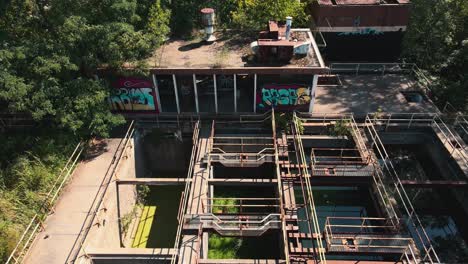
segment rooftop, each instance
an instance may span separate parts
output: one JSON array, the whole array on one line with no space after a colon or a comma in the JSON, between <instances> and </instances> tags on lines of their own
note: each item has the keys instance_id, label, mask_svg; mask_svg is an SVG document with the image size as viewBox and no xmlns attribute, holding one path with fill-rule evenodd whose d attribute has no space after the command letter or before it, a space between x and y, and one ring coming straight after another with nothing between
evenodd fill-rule
<instances>
[{"instance_id":1,"label":"rooftop","mask_svg":"<svg viewBox=\"0 0 468 264\"><path fill-rule=\"evenodd\" d=\"M340 5L338 6L345 5L379 5L398 4L409 4L410 0L382 0L384 1L378 0L319 0L319 4L322 5Z\"/></svg>"},{"instance_id":2,"label":"rooftop","mask_svg":"<svg viewBox=\"0 0 468 264\"><path fill-rule=\"evenodd\" d=\"M300 68L310 67L323 68L324 66L320 53L314 39L309 29L291 29L291 36L290 40L278 39L279 40L264 39L261 34L246 32L233 31L219 32L215 32L216 41L209 43L200 38L191 40L175 39L171 39L164 45L157 49L147 61L150 67L161 68L229 68L252 67L275 67ZM295 54L289 61L265 60L260 61L257 59L258 55L253 52L251 45L254 41L258 46L288 46L296 50L302 44L310 44L304 55L299 55Z\"/></svg>"},{"instance_id":3,"label":"rooftop","mask_svg":"<svg viewBox=\"0 0 468 264\"><path fill-rule=\"evenodd\" d=\"M361 115L370 112L376 112L380 108L383 112L402 113L408 112L421 113L435 113L439 112L434 104L429 99L425 98L420 102L409 102L405 97L405 93L414 93L423 90L411 76L399 74L390 74L385 76L377 75L339 75L341 85L337 86L323 86L319 85L316 92L316 96L314 108L314 113L339 113L352 112L356 115Z\"/></svg>"}]
</instances>

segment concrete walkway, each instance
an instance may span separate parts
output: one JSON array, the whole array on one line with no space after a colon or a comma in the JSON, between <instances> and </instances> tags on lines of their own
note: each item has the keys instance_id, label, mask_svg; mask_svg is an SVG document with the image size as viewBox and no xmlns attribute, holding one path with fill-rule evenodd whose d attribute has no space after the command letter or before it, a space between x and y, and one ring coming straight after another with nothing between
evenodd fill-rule
<instances>
[{"instance_id":1,"label":"concrete walkway","mask_svg":"<svg viewBox=\"0 0 468 264\"><path fill-rule=\"evenodd\" d=\"M66 261L82 227L89 210L102 182L104 176L113 159L114 154L121 139L119 138L106 140L107 144L103 153L90 160L84 161L79 164L73 174L72 179L68 184L58 201L55 208L55 213L49 216L45 222L45 230L39 233L23 263L40 264L62 264Z\"/></svg>"},{"instance_id":2,"label":"concrete walkway","mask_svg":"<svg viewBox=\"0 0 468 264\"><path fill-rule=\"evenodd\" d=\"M191 188L190 195L189 195L186 213L189 214L201 214L206 213L206 208L202 204L206 202L208 187L209 169L203 167L203 159L209 150L210 139L206 138L199 138L199 150L194 165L193 174L194 172ZM198 250L200 241L197 235L182 235L182 244L180 249L179 262L181 264L195 263L199 253Z\"/></svg>"}]
</instances>

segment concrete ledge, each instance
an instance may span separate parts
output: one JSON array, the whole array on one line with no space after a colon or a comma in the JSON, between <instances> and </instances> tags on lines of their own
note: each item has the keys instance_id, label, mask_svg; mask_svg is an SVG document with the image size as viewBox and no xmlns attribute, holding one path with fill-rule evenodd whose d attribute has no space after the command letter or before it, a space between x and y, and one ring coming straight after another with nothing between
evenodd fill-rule
<instances>
[{"instance_id":1,"label":"concrete ledge","mask_svg":"<svg viewBox=\"0 0 468 264\"><path fill-rule=\"evenodd\" d=\"M86 248L86 254L92 258L107 257L165 257L172 256L175 252L173 248Z\"/></svg>"},{"instance_id":2,"label":"concrete ledge","mask_svg":"<svg viewBox=\"0 0 468 264\"><path fill-rule=\"evenodd\" d=\"M242 179L238 178L236 179L210 179L208 180L208 184L213 185L256 185L263 184L267 185L270 184L274 185L277 184L277 179Z\"/></svg>"}]
</instances>

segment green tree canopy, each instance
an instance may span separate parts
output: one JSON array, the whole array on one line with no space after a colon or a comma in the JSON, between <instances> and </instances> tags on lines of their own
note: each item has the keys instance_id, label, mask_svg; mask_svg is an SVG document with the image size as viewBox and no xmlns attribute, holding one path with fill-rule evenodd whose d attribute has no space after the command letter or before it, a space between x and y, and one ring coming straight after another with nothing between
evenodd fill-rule
<instances>
[{"instance_id":1,"label":"green tree canopy","mask_svg":"<svg viewBox=\"0 0 468 264\"><path fill-rule=\"evenodd\" d=\"M233 23L239 27L247 29L253 29L257 30L265 27L266 23L270 20L284 21L287 16L293 17L295 27L308 27L309 18L310 16L305 13L306 2L286 0L246 0L244 1L239 1L236 10L232 12L233 19Z\"/></svg>"},{"instance_id":2,"label":"green tree canopy","mask_svg":"<svg viewBox=\"0 0 468 264\"><path fill-rule=\"evenodd\" d=\"M105 0L101 1L87 0L51 0L47 1L11 0L6 7L0 24L3 31L0 49L0 111L29 113L36 121L51 120L60 128L66 128L77 134L89 134L92 127L97 134L105 135L108 129L122 122L123 118L111 114L106 104L106 97L110 94L106 82L95 79L96 68L103 65L117 69L127 62L135 62L146 57L160 44L164 41L169 32L169 25L170 12L161 5L160 1L140 1L148 9L143 11L138 0Z\"/></svg>"},{"instance_id":3,"label":"green tree canopy","mask_svg":"<svg viewBox=\"0 0 468 264\"><path fill-rule=\"evenodd\" d=\"M460 108L467 110L468 96L468 1L464 0L412 0L411 13L411 19L404 40L404 49L403 56L408 60L416 63L434 77L434 91L442 103L448 101Z\"/></svg>"}]
</instances>

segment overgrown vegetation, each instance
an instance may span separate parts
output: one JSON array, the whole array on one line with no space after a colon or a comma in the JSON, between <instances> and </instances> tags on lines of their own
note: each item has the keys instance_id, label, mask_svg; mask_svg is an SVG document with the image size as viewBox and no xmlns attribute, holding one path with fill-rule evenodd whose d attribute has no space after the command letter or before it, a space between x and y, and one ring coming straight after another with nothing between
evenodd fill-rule
<instances>
[{"instance_id":1,"label":"overgrown vegetation","mask_svg":"<svg viewBox=\"0 0 468 264\"><path fill-rule=\"evenodd\" d=\"M215 9L216 21L216 27L219 29L233 29L256 30L264 29L268 20L275 20L284 21L286 16L293 17L295 27L309 27L309 22L310 16L306 14L305 9L308 1L270 0L226 0L222 1L218 0L194 0L190 1L173 1L170 5L173 14L171 24L174 34L181 36L186 36L192 33L193 29L202 28L200 16L200 10L205 7L210 7Z\"/></svg>"},{"instance_id":2,"label":"overgrown vegetation","mask_svg":"<svg viewBox=\"0 0 468 264\"><path fill-rule=\"evenodd\" d=\"M72 152L74 145L78 142L75 138L64 135L57 131L54 135L24 133L18 134L0 134L0 139L2 143L2 150L0 153L0 261L4 262L8 258L9 254L15 246L17 241L36 212L46 212L49 205L45 205L44 210L40 210L46 197L61 169L65 164L68 157Z\"/></svg>"},{"instance_id":3,"label":"overgrown vegetation","mask_svg":"<svg viewBox=\"0 0 468 264\"><path fill-rule=\"evenodd\" d=\"M242 245L243 239L236 237L227 237L221 236L217 234L211 234L209 237L209 244L208 259L234 259L239 258L237 254L239 249Z\"/></svg>"},{"instance_id":4,"label":"overgrown vegetation","mask_svg":"<svg viewBox=\"0 0 468 264\"><path fill-rule=\"evenodd\" d=\"M165 1L141 0L96 1L86 0L51 0L43 1L21 0L3 1L0 8L0 113L18 115L29 118L30 129L20 131L2 127L2 151L0 155L0 262L4 262L32 217L38 210L65 162L79 139L86 139L92 136L108 136L111 129L123 123L123 118L110 112L106 100L109 95L108 83L95 78L96 68L105 65L118 71L126 63L133 63L149 56L154 49L166 39L169 29L170 12Z\"/></svg>"},{"instance_id":5,"label":"overgrown vegetation","mask_svg":"<svg viewBox=\"0 0 468 264\"><path fill-rule=\"evenodd\" d=\"M294 117L292 113L275 113L275 117L276 129L279 130L285 131L287 133L291 133L291 126L294 125L293 122ZM304 128L302 120L298 118L297 117L296 122L299 134L303 134L304 132Z\"/></svg>"},{"instance_id":6,"label":"overgrown vegetation","mask_svg":"<svg viewBox=\"0 0 468 264\"><path fill-rule=\"evenodd\" d=\"M404 47L403 57L410 62L414 62L431 76L433 83L433 90L434 94L438 99L439 106L444 106L445 102L449 101L458 108L467 111L468 105L468 1L464 0L411 0L411 19L405 37L403 45Z\"/></svg>"},{"instance_id":7,"label":"overgrown vegetation","mask_svg":"<svg viewBox=\"0 0 468 264\"><path fill-rule=\"evenodd\" d=\"M350 125L350 121L346 119L336 121L331 127L330 125L329 131L331 135L341 137L350 137L351 135Z\"/></svg>"},{"instance_id":8,"label":"overgrown vegetation","mask_svg":"<svg viewBox=\"0 0 468 264\"><path fill-rule=\"evenodd\" d=\"M214 214L234 214L239 212L238 201L234 199L226 199L218 198L214 200L213 201L212 209Z\"/></svg>"}]
</instances>

